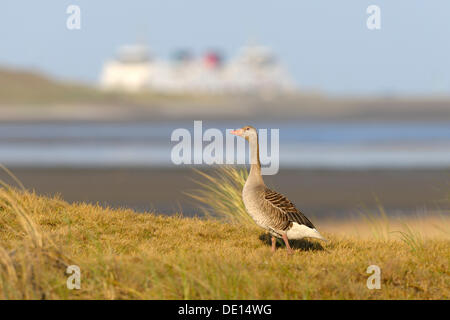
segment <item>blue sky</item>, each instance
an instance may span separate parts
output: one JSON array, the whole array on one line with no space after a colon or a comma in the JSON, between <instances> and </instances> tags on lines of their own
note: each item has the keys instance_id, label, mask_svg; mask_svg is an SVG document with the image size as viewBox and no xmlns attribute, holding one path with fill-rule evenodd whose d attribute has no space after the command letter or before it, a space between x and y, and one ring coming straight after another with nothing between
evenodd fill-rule
<instances>
[{"instance_id":1,"label":"blue sky","mask_svg":"<svg viewBox=\"0 0 450 320\"><path fill-rule=\"evenodd\" d=\"M55 77L96 83L103 61L113 56L118 46L141 40L148 44L157 57L168 58L176 48L190 48L195 54L201 54L209 48L220 48L227 57L232 57L241 46L251 41L272 47L279 58L289 70L300 88L317 90L332 94L411 94L450 93L450 1L446 0L390 0L299 1L231 0L224 1L196 0L182 1L166 0L162 1L52 0L29 1L21 0L2 0L0 7L0 66L31 68L43 71ZM66 9L71 3L81 7L81 30L70 31L66 27ZM371 3L381 7L381 30L371 31L366 28L367 8Z\"/></svg>"}]
</instances>

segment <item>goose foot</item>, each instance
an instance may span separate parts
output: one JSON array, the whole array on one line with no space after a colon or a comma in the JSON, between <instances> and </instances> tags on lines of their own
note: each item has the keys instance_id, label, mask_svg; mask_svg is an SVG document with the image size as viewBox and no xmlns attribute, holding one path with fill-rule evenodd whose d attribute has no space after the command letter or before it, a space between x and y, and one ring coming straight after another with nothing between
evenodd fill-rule
<instances>
[{"instance_id":1,"label":"goose foot","mask_svg":"<svg viewBox=\"0 0 450 320\"><path fill-rule=\"evenodd\" d=\"M274 252L276 251L276 239L273 235L271 238L272 244L271 251Z\"/></svg>"},{"instance_id":2,"label":"goose foot","mask_svg":"<svg viewBox=\"0 0 450 320\"><path fill-rule=\"evenodd\" d=\"M287 237L286 234L283 234L282 236L285 243L287 249L287 253L290 255L294 253L293 252L292 248L291 248Z\"/></svg>"}]
</instances>

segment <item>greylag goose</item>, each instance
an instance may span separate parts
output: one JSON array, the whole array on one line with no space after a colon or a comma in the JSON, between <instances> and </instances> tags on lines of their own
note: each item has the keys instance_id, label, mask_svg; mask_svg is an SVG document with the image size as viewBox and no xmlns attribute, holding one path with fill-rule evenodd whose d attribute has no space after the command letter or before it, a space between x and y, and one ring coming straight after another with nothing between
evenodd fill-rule
<instances>
[{"instance_id":1,"label":"greylag goose","mask_svg":"<svg viewBox=\"0 0 450 320\"><path fill-rule=\"evenodd\" d=\"M276 249L276 237L284 240L288 253L292 253L292 250L287 239L301 239L306 237L319 239L327 241L316 229L306 216L297 209L286 197L281 194L271 190L264 185L259 157L259 147L257 130L251 126L245 126L243 128L231 131L232 134L245 138L249 142L250 150L250 158L251 166L249 175L245 183L242 194L244 204L247 211L257 225L269 231L271 235L272 247L273 253Z\"/></svg>"}]
</instances>

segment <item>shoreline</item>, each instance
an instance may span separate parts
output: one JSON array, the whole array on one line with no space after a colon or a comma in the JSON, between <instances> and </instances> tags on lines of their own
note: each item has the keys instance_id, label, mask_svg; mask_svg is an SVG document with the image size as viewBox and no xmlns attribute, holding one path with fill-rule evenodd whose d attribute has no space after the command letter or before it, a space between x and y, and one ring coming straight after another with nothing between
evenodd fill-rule
<instances>
[{"instance_id":1,"label":"shoreline","mask_svg":"<svg viewBox=\"0 0 450 320\"><path fill-rule=\"evenodd\" d=\"M89 121L101 122L154 121L183 121L192 119L234 121L329 121L333 122L350 121L382 121L411 122L424 121L431 122L450 121L450 97L441 96L419 97L337 97L322 95L315 95L307 92L294 95L280 95L268 100L255 96L214 96L199 97L157 96L146 99L137 99L119 95L104 101L61 101L55 99L39 102L12 102L0 101L0 122L54 122Z\"/></svg>"},{"instance_id":2,"label":"shoreline","mask_svg":"<svg viewBox=\"0 0 450 320\"><path fill-rule=\"evenodd\" d=\"M315 219L354 218L363 214L379 214L380 204L389 216L429 214L436 211L450 212L450 202L448 198L450 187L450 169L444 170L296 170L282 169L276 176L265 176L265 181L268 186L286 195L306 215ZM187 216L201 215L198 205L183 193L198 187L192 180L200 177L190 169L132 168L107 168L103 169L91 168L20 168L8 167L29 190L34 190L37 194L50 196L57 194L70 203L79 202L97 203L105 207L122 208L129 208L139 212L148 211L171 215L180 212ZM13 182L3 171L0 178L9 183Z\"/></svg>"}]
</instances>

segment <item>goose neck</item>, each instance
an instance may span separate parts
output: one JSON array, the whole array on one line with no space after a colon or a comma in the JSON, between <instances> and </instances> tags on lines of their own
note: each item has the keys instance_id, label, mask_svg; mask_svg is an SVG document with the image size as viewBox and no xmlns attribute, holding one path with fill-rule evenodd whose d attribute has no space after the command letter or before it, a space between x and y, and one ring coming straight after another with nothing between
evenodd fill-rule
<instances>
[{"instance_id":1,"label":"goose neck","mask_svg":"<svg viewBox=\"0 0 450 320\"><path fill-rule=\"evenodd\" d=\"M260 161L259 156L259 147L258 140L257 136L255 137L250 137L249 139L250 155L250 165L251 163L249 177L250 179L255 181L256 182L263 183L263 179L262 178Z\"/></svg>"}]
</instances>

